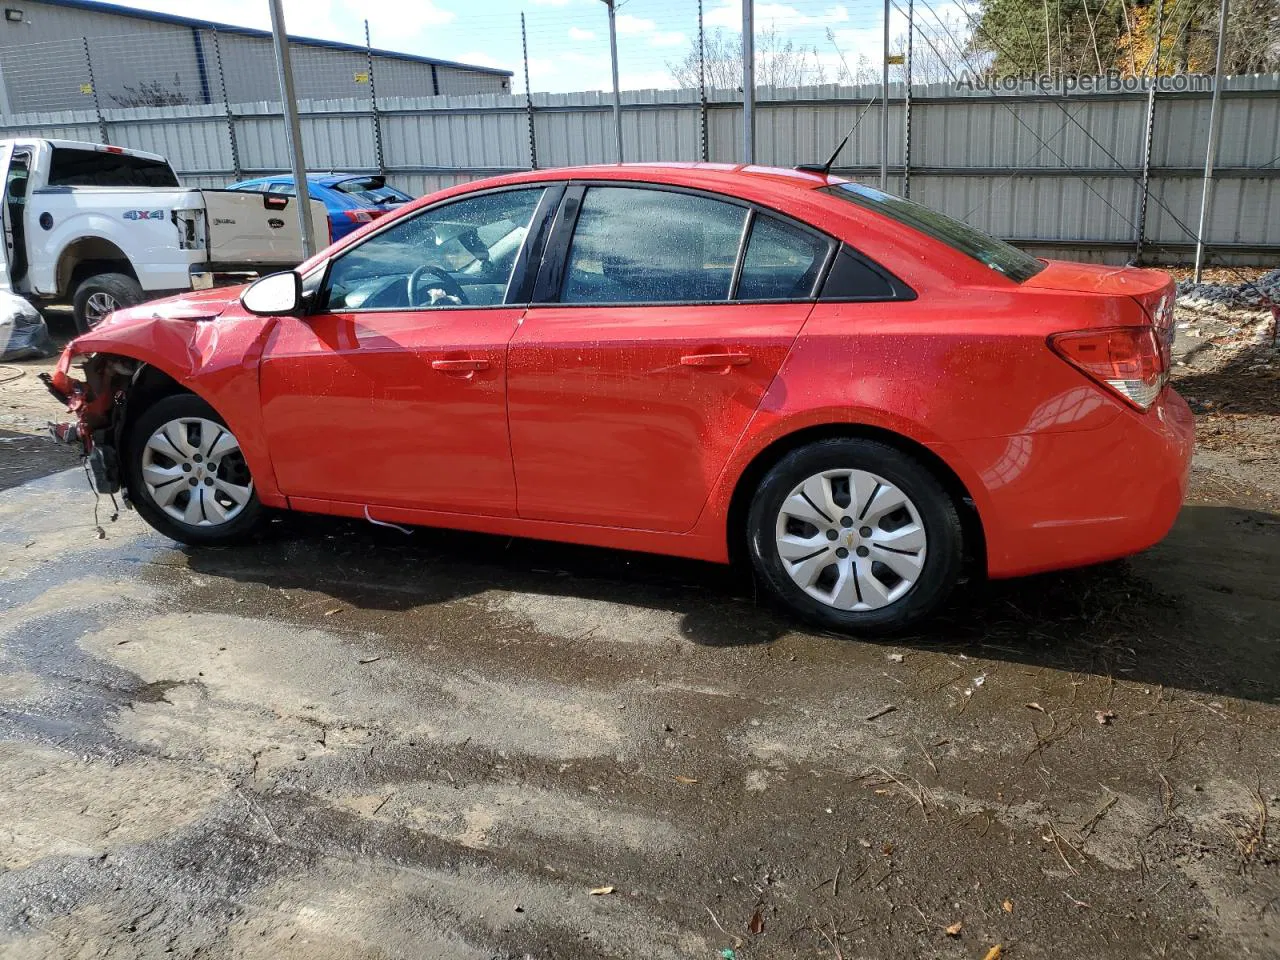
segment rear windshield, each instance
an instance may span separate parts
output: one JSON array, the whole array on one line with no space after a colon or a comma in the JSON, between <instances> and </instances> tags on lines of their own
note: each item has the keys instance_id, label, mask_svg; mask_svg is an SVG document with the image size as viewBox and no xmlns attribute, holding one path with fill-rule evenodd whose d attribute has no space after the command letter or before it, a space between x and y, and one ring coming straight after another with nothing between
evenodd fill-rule
<instances>
[{"instance_id":1,"label":"rear windshield","mask_svg":"<svg viewBox=\"0 0 1280 960\"><path fill-rule=\"evenodd\" d=\"M351 196L369 205L386 205L406 202L413 198L387 185L382 177L371 176L344 180L333 184L333 188L340 192Z\"/></svg>"},{"instance_id":2,"label":"rear windshield","mask_svg":"<svg viewBox=\"0 0 1280 960\"><path fill-rule=\"evenodd\" d=\"M179 187L176 176L167 162L125 154L60 147L53 147L48 186L154 187Z\"/></svg>"},{"instance_id":3,"label":"rear windshield","mask_svg":"<svg viewBox=\"0 0 1280 960\"><path fill-rule=\"evenodd\" d=\"M827 192L897 221L949 246L1019 283L1024 282L1044 269L1045 263L1007 243L989 236L959 221L919 204L855 183L845 183L825 188Z\"/></svg>"}]
</instances>

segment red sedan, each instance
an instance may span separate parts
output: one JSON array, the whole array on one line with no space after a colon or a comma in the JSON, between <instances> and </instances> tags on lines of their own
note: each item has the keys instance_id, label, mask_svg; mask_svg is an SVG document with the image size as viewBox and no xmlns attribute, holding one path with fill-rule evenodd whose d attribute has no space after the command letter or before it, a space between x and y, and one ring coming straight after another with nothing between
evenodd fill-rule
<instances>
[{"instance_id":1,"label":"red sedan","mask_svg":"<svg viewBox=\"0 0 1280 960\"><path fill-rule=\"evenodd\" d=\"M1039 260L922 206L837 178L790 170L701 164L615 166L528 172L461 186L424 198L337 243L293 272L120 311L69 347L51 385L74 409L102 491L123 488L141 515L163 533L189 544L218 544L249 533L271 507L642 550L725 562L742 547L760 580L783 606L819 625L867 633L902 628L938 608L968 563L996 578L1092 563L1140 551L1166 535L1184 498L1194 429L1187 405L1168 387L1174 290L1164 272ZM67 376L77 355L89 355L84 384Z\"/></svg>"}]
</instances>

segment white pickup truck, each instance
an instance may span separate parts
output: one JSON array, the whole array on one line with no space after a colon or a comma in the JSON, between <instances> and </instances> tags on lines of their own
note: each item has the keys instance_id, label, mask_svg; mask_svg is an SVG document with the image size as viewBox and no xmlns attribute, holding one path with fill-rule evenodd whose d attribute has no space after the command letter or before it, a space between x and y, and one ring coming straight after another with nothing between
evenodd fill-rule
<instances>
[{"instance_id":1,"label":"white pickup truck","mask_svg":"<svg viewBox=\"0 0 1280 960\"><path fill-rule=\"evenodd\" d=\"M0 139L0 172L3 176L3 256L0 260L0 287L39 303L71 302L77 327L85 332L111 311L170 293L247 278L295 266L304 256L294 198L281 195L184 188L164 157L114 146L48 139ZM328 222L323 204L312 200L315 250L329 245Z\"/></svg>"}]
</instances>

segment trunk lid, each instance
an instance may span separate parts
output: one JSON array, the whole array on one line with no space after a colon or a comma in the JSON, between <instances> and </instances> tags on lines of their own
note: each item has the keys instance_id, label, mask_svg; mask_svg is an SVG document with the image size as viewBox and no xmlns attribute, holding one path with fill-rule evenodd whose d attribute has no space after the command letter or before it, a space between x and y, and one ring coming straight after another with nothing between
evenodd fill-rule
<instances>
[{"instance_id":1,"label":"trunk lid","mask_svg":"<svg viewBox=\"0 0 1280 960\"><path fill-rule=\"evenodd\" d=\"M1137 324L1148 324L1154 328L1166 368L1171 366L1172 349L1176 330L1174 319L1175 283L1167 272L1154 269L1048 260L1045 269L1024 283L1023 288L1083 293L1114 297L1126 297L1137 303L1141 311L1133 314Z\"/></svg>"},{"instance_id":2,"label":"trunk lid","mask_svg":"<svg viewBox=\"0 0 1280 960\"><path fill-rule=\"evenodd\" d=\"M1172 278L1163 271L1141 268L1048 260L1045 269L1024 282L1023 288L1114 295L1129 295L1142 302L1142 298L1154 296L1158 300L1166 287L1173 288Z\"/></svg>"}]
</instances>

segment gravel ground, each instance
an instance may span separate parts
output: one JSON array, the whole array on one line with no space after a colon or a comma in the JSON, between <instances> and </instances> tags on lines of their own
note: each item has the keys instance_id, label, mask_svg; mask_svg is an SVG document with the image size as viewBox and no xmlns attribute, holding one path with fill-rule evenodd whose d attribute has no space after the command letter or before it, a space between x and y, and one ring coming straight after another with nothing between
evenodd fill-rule
<instances>
[{"instance_id":1,"label":"gravel ground","mask_svg":"<svg viewBox=\"0 0 1280 960\"><path fill-rule=\"evenodd\" d=\"M1256 325L1183 311L1178 378L1206 433L1189 503L1167 541L1132 560L1071 573L968 587L926 632L892 642L866 642L803 631L756 603L750 584L729 569L656 557L427 530L404 535L342 520L286 516L253 546L199 552L176 547L129 514L95 532L92 495L55 446L34 438L0 445L0 846L0 954L6 958L194 956L272 958L477 957L972 957L1111 958L1280 956L1280 870L1271 821L1280 815L1280 530L1274 356ZM31 435L58 411L27 374L0 387L0 438Z\"/></svg>"}]
</instances>

